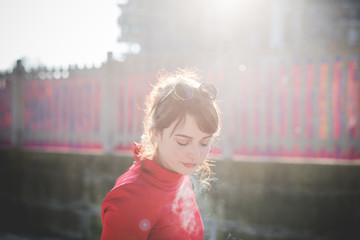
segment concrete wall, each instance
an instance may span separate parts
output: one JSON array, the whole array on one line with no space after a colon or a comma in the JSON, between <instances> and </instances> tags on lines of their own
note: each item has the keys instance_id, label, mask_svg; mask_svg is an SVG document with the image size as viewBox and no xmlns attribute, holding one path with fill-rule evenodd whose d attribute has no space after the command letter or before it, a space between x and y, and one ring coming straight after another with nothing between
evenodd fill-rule
<instances>
[{"instance_id":1,"label":"concrete wall","mask_svg":"<svg viewBox=\"0 0 360 240\"><path fill-rule=\"evenodd\" d=\"M241 239L246 240L259 239L283 240L317 239L328 240L343 239L350 240L360 239L360 164L339 164L335 165L313 164L247 162L218 161L214 169L216 176L211 190L202 189L196 180L194 185L205 225L206 239ZM46 153L6 150L0 150L0 233L12 233L44 239L99 239L101 232L100 206L103 198L112 187L116 178L132 164L133 160L132 156L104 156L76 154Z\"/></svg>"}]
</instances>

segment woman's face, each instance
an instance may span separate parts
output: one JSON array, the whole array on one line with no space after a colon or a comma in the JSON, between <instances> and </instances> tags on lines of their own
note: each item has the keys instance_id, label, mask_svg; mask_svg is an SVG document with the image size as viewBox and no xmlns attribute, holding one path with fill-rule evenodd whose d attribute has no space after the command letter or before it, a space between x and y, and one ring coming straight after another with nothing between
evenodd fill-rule
<instances>
[{"instance_id":1,"label":"woman's face","mask_svg":"<svg viewBox=\"0 0 360 240\"><path fill-rule=\"evenodd\" d=\"M201 163L203 163L209 151L211 145L212 135L202 132L197 125L196 120L191 115L187 115L183 124L179 124L172 134L176 121L170 125L170 127L163 129L162 133L155 133L155 139L158 144L158 153L156 161L165 168L171 171L185 175L191 175Z\"/></svg>"}]
</instances>

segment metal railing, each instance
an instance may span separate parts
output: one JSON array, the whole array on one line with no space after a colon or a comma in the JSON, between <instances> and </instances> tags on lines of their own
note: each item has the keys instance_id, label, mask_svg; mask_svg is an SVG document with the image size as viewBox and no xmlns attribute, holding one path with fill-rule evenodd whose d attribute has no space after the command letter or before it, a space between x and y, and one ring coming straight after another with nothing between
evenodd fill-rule
<instances>
[{"instance_id":1,"label":"metal railing","mask_svg":"<svg viewBox=\"0 0 360 240\"><path fill-rule=\"evenodd\" d=\"M358 63L356 58L337 58L333 59L287 61L269 60L241 64L235 67L226 66L218 67L204 67L200 73L206 81L213 82L219 89L219 102L222 113L222 133L213 151L220 154L224 158L230 158L235 155L269 156L347 159L358 159L360 155L360 139L359 135L360 121L359 95L360 89ZM120 63L113 60L110 54L107 62L98 68L84 69L71 68L67 70L42 68L25 71L20 61L11 73L2 76L0 92L0 143L2 147L35 148L45 150L79 150L111 153L121 150L131 150L133 140L138 142L142 131L143 105L145 96L156 77L156 68L137 67L139 63Z\"/></svg>"}]
</instances>

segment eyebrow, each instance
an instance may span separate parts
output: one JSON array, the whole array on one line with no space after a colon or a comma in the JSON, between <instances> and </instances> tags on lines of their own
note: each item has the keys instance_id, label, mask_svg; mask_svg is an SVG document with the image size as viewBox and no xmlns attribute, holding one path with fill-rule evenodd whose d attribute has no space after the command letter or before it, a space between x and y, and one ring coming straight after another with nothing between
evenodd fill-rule
<instances>
[{"instance_id":1,"label":"eyebrow","mask_svg":"<svg viewBox=\"0 0 360 240\"><path fill-rule=\"evenodd\" d=\"M176 134L175 136L186 138L192 139L194 138L183 134ZM202 138L202 139L206 139L211 137L214 135L209 135L207 136Z\"/></svg>"}]
</instances>

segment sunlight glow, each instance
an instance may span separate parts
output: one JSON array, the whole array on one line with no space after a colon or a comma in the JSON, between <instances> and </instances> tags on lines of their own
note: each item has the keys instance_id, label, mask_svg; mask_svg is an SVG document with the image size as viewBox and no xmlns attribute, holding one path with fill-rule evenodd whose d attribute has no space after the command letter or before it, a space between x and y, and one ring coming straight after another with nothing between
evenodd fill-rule
<instances>
[{"instance_id":1,"label":"sunlight glow","mask_svg":"<svg viewBox=\"0 0 360 240\"><path fill-rule=\"evenodd\" d=\"M0 8L3 10L0 16L0 28L2 32L2 38L0 48L0 70L4 70L12 67L17 59L21 58L25 58L25 63L32 66L36 65L59 66L68 67L69 64L77 64L90 66L94 64L98 65L105 61L108 51L117 51L118 46L117 39L119 32L117 24L117 18L119 14L119 9L117 6L118 0L96 0L92 1L80 0L69 0L57 1L35 0L31 1L17 0L10 1L1 1Z\"/></svg>"}]
</instances>

